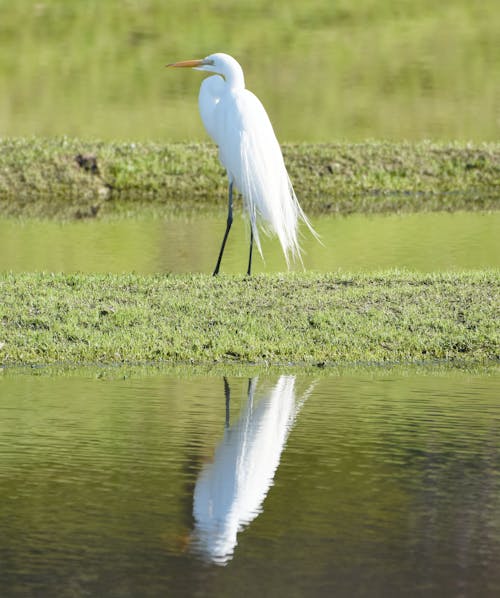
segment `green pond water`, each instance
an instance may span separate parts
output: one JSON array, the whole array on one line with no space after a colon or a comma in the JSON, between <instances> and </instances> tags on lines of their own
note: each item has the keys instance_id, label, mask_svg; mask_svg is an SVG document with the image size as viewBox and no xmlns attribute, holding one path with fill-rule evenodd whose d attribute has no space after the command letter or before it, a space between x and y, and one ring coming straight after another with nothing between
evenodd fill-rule
<instances>
[{"instance_id":1,"label":"green pond water","mask_svg":"<svg viewBox=\"0 0 500 598\"><path fill-rule=\"evenodd\" d=\"M497 596L500 591L500 374L498 368L471 372L441 368L339 370L318 376L290 371L276 373L253 371L251 378L154 369L136 372L115 368L50 375L50 370L0 372L0 595L5 596L235 596L235 588L246 596Z\"/></svg>"},{"instance_id":2,"label":"green pond water","mask_svg":"<svg viewBox=\"0 0 500 598\"><path fill-rule=\"evenodd\" d=\"M225 213L195 218L98 220L61 223L50 221L20 221L0 218L0 270L29 271L137 272L142 273L165 272L211 272L215 264L225 226ZM305 229L303 236L304 264L307 269L325 272L338 270L351 271L368 271L391 268L404 268L421 271L451 270L500 267L500 212L490 213L426 213L395 215L324 217L313 219L313 224L320 235L323 244L318 243ZM246 271L249 237L245 219L236 217L221 267L224 272L241 273ZM277 240L263 237L264 263L256 253L254 264L254 272L282 271L287 268Z\"/></svg>"}]
</instances>

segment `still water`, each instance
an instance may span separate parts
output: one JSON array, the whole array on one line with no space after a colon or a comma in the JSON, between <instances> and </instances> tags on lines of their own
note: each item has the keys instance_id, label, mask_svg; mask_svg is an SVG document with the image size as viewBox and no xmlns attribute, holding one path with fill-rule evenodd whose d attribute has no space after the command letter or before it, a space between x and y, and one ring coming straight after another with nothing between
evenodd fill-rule
<instances>
[{"instance_id":1,"label":"still water","mask_svg":"<svg viewBox=\"0 0 500 598\"><path fill-rule=\"evenodd\" d=\"M99 220L61 223L50 221L0 219L0 270L29 271L135 272L142 273L165 272L212 272L225 226L225 212L196 218ZM319 243L305 230L302 240L305 268L323 272L339 270L352 271L371 271L379 269L400 268L423 271L493 268L500 267L500 212L488 213L426 213L391 215L362 215L321 217L312 221L324 244ZM223 261L223 271L229 273L246 272L249 236L244 218L235 218ZM264 263L257 254L254 263L254 272L283 271L286 267L278 241L263 236Z\"/></svg>"},{"instance_id":2,"label":"still water","mask_svg":"<svg viewBox=\"0 0 500 598\"><path fill-rule=\"evenodd\" d=\"M500 370L474 372L430 369L384 369L335 371L327 374L253 372L251 378L179 371L84 370L49 377L45 371L0 374L0 567L1 596L221 596L352 596L498 596L500 591Z\"/></svg>"}]
</instances>

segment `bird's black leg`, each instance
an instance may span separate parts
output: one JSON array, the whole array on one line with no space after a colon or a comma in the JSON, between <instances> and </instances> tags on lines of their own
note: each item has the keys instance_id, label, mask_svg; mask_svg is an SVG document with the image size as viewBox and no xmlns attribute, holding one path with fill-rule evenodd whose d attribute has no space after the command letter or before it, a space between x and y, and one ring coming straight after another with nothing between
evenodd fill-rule
<instances>
[{"instance_id":1,"label":"bird's black leg","mask_svg":"<svg viewBox=\"0 0 500 598\"><path fill-rule=\"evenodd\" d=\"M224 382L225 407L226 411L225 418L225 427L229 429L230 419L230 387L226 377L224 376L223 380Z\"/></svg>"},{"instance_id":2,"label":"bird's black leg","mask_svg":"<svg viewBox=\"0 0 500 598\"><path fill-rule=\"evenodd\" d=\"M213 273L213 276L216 276L219 272L220 265L225 246L227 239L233 220L233 213L232 209L233 205L233 183L230 181L229 188L228 211L226 228L216 266Z\"/></svg>"},{"instance_id":3,"label":"bird's black leg","mask_svg":"<svg viewBox=\"0 0 500 598\"><path fill-rule=\"evenodd\" d=\"M247 272L247 276L251 275L252 256L253 250L253 241L254 237L253 232L253 228L251 224L250 248L249 255L249 259Z\"/></svg>"}]
</instances>

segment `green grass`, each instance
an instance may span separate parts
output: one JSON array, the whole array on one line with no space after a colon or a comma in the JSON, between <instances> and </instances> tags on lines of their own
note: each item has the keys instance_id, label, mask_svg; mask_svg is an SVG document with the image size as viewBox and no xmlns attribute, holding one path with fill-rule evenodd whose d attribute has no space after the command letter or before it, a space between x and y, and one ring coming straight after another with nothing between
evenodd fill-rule
<instances>
[{"instance_id":1,"label":"green grass","mask_svg":"<svg viewBox=\"0 0 500 598\"><path fill-rule=\"evenodd\" d=\"M492 271L424 275L392 271L368 275L262 275L250 278L196 276L72 275L40 273L2 274L0 280L0 363L4 365L39 364L69 364L157 362L207 364L211 363L324 365L378 362L430 362L444 360L472 363L500 359L500 335L497 323L500 317L500 273Z\"/></svg>"},{"instance_id":2,"label":"green grass","mask_svg":"<svg viewBox=\"0 0 500 598\"><path fill-rule=\"evenodd\" d=\"M0 140L0 210L4 215L79 218L123 212L136 215L148 209L159 213L211 209L215 206L225 208L227 179L217 157L217 150L213 144L175 144L86 142L74 139L15 138ZM308 213L386 212L390 211L498 209L500 194L500 143L456 144L367 142L362 144L286 144L283 149L290 175L301 203ZM95 168L89 160L79 166L77 155L95 156Z\"/></svg>"},{"instance_id":3,"label":"green grass","mask_svg":"<svg viewBox=\"0 0 500 598\"><path fill-rule=\"evenodd\" d=\"M368 138L423 140L498 140L498 90L500 86L500 63L498 39L500 16L497 0L419 0L335 0L276 0L206 1L190 0L105 0L0 0L2 51L0 55L0 135L65 135L103 139L177 141L206 139L195 104L202 73L165 71L164 65L174 60L201 57L218 50L235 55L244 67L248 87L262 99L282 141L362 140Z\"/></svg>"}]
</instances>

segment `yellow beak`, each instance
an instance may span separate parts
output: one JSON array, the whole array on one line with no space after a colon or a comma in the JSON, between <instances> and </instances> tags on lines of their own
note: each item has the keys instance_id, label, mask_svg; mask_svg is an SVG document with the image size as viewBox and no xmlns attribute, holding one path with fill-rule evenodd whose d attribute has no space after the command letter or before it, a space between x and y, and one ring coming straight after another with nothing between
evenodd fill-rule
<instances>
[{"instance_id":1,"label":"yellow beak","mask_svg":"<svg viewBox=\"0 0 500 598\"><path fill-rule=\"evenodd\" d=\"M166 65L166 67L185 68L192 68L203 65L203 60L201 59L196 59L194 60L189 60L172 63Z\"/></svg>"}]
</instances>

